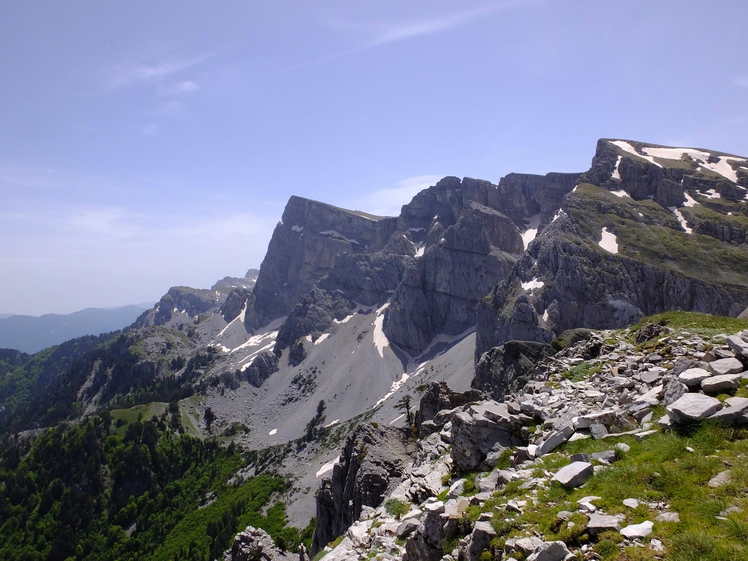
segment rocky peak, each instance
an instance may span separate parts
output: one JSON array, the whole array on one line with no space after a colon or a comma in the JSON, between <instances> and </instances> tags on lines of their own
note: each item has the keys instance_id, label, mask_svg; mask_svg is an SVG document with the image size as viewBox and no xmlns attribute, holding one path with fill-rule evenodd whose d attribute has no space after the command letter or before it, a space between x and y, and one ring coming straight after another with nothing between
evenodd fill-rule
<instances>
[{"instance_id":1,"label":"rocky peak","mask_svg":"<svg viewBox=\"0 0 748 561\"><path fill-rule=\"evenodd\" d=\"M275 228L255 286L253 303L246 317L247 327L251 329L262 325L273 319L288 314L303 295L311 290L333 267L338 256L346 254L372 251L384 245L395 226L397 220L345 209L292 195L287 203L282 220Z\"/></svg>"}]
</instances>

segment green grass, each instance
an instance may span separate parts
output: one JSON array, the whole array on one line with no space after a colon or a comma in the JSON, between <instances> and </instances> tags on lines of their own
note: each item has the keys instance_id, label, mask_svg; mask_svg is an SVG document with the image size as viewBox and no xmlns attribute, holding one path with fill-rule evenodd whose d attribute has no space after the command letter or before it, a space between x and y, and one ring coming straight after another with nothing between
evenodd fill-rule
<instances>
[{"instance_id":1,"label":"green grass","mask_svg":"<svg viewBox=\"0 0 748 561\"><path fill-rule=\"evenodd\" d=\"M578 241L597 251L602 251L597 245L601 228L606 225L618 238L620 255L630 257L658 267L663 267L709 283L719 282L740 286L748 286L748 250L745 246L731 245L709 236L696 234L690 235L682 231L673 213L651 200L638 201L628 198L619 198L606 189L590 184L580 184L573 197L568 200L567 209L581 235Z\"/></svg>"},{"instance_id":2,"label":"green grass","mask_svg":"<svg viewBox=\"0 0 748 561\"><path fill-rule=\"evenodd\" d=\"M153 418L163 415L167 411L168 404L164 402L151 402L145 404L137 405L129 408L121 409L115 409L111 410L111 416L114 421L123 421L126 425L139 420L142 421L147 421Z\"/></svg>"},{"instance_id":3,"label":"green grass","mask_svg":"<svg viewBox=\"0 0 748 561\"><path fill-rule=\"evenodd\" d=\"M648 323L663 323L673 329L688 331L703 336L711 336L723 333L733 333L742 330L748 329L748 320L730 317L718 316L694 312L669 311L644 318L637 324L630 328L633 332Z\"/></svg>"},{"instance_id":4,"label":"green grass","mask_svg":"<svg viewBox=\"0 0 748 561\"><path fill-rule=\"evenodd\" d=\"M588 362L584 362L574 366L560 375L565 379L575 382L583 381L600 372L603 367L599 364L593 364Z\"/></svg>"},{"instance_id":5,"label":"green grass","mask_svg":"<svg viewBox=\"0 0 748 561\"><path fill-rule=\"evenodd\" d=\"M493 512L492 524L498 535L492 546L500 549L508 538L538 533L546 540L562 540L575 548L589 542L604 561L642 561L660 559L667 561L719 561L748 559L748 430L730 429L706 423L683 434L672 432L656 434L640 442L630 436L612 440L582 440L567 444L559 451L543 458L537 465L536 476L544 470L553 472L569 462L569 455L580 452L589 453L613 448L617 442L626 442L631 447L628 453L618 453L619 460L593 477L583 488L568 490L557 484L539 492L537 498L529 503L522 514L509 513L499 505L513 498L531 498L526 490L521 489L522 480L508 483L479 508L471 506L467 514L471 520L477 519L481 512ZM651 538L660 539L667 549L664 557L648 548L621 548L622 538L618 532L609 532L596 537L589 536L585 530L584 517L578 510L577 500L590 494L602 497L594 503L606 514L624 514L623 526L650 520L656 523ZM654 521L659 511L650 508L646 502L661 502L669 505L668 510L680 513L680 523L671 523ZM732 481L724 487L711 489L705 483L730 465ZM561 510L572 511L572 528L556 517ZM729 506L736 506L743 511L728 515L726 521L715 518ZM627 498L636 498L643 502L635 509L625 507L621 502Z\"/></svg>"},{"instance_id":6,"label":"green grass","mask_svg":"<svg viewBox=\"0 0 748 561\"><path fill-rule=\"evenodd\" d=\"M394 498L385 501L384 506L387 513L399 520L402 515L407 514L411 510L411 506L408 502L404 501Z\"/></svg>"}]
</instances>

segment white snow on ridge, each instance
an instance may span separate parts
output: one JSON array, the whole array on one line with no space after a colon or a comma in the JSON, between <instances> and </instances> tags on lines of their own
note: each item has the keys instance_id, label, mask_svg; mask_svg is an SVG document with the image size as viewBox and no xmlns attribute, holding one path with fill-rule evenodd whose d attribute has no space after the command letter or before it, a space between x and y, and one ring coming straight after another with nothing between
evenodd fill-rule
<instances>
[{"instance_id":1,"label":"white snow on ridge","mask_svg":"<svg viewBox=\"0 0 748 561\"><path fill-rule=\"evenodd\" d=\"M618 155L615 164L614 168L610 177L619 181L622 179L619 170L619 166L622 159L622 155Z\"/></svg>"},{"instance_id":2,"label":"white snow on ridge","mask_svg":"<svg viewBox=\"0 0 748 561\"><path fill-rule=\"evenodd\" d=\"M334 324L341 324L346 323L352 319L358 314L354 312L354 313L349 315L342 319L341 320L333 319Z\"/></svg>"},{"instance_id":3,"label":"white snow on ridge","mask_svg":"<svg viewBox=\"0 0 748 561\"><path fill-rule=\"evenodd\" d=\"M645 147L641 149L647 154L656 157L668 159L680 160L684 154L695 160L699 167L707 169L724 177L734 183L737 183L737 173L730 164L729 161L741 162L746 160L742 158L726 156L717 156L705 151L688 148L665 148ZM717 158L717 162L708 162L709 158L713 156Z\"/></svg>"},{"instance_id":4,"label":"white snow on ridge","mask_svg":"<svg viewBox=\"0 0 748 561\"><path fill-rule=\"evenodd\" d=\"M330 335L330 333L324 333L320 335L314 342L315 345L319 344L325 341Z\"/></svg>"},{"instance_id":5,"label":"white snow on ridge","mask_svg":"<svg viewBox=\"0 0 748 561\"><path fill-rule=\"evenodd\" d=\"M418 258L423 256L425 251L425 244L420 244L417 248L415 253L415 257Z\"/></svg>"},{"instance_id":6,"label":"white snow on ridge","mask_svg":"<svg viewBox=\"0 0 748 561\"><path fill-rule=\"evenodd\" d=\"M693 230L689 226L686 219L678 208L674 207L668 207L675 215L681 226L687 234L693 234Z\"/></svg>"},{"instance_id":7,"label":"white snow on ridge","mask_svg":"<svg viewBox=\"0 0 748 561\"><path fill-rule=\"evenodd\" d=\"M702 195L712 199L717 199L721 198L721 195L713 188L701 193Z\"/></svg>"},{"instance_id":8,"label":"white snow on ridge","mask_svg":"<svg viewBox=\"0 0 748 561\"><path fill-rule=\"evenodd\" d=\"M406 416L405 415L404 413L396 417L389 422L389 425L393 425L396 422Z\"/></svg>"},{"instance_id":9,"label":"white snow on ridge","mask_svg":"<svg viewBox=\"0 0 748 561\"><path fill-rule=\"evenodd\" d=\"M234 324L237 320L241 323L244 323L247 306L247 301L245 301L244 305L239 315L233 319L218 333L217 338L222 336L230 326Z\"/></svg>"},{"instance_id":10,"label":"white snow on ridge","mask_svg":"<svg viewBox=\"0 0 748 561\"><path fill-rule=\"evenodd\" d=\"M325 474L333 470L334 466L339 463L340 457L339 455L332 460L322 465L316 473L316 478L319 478Z\"/></svg>"},{"instance_id":11,"label":"white snow on ridge","mask_svg":"<svg viewBox=\"0 0 748 561\"><path fill-rule=\"evenodd\" d=\"M618 249L617 238L614 233L608 231L607 227L603 227L601 233L601 239L598 243L599 246L605 250L613 254L618 254Z\"/></svg>"},{"instance_id":12,"label":"white snow on ridge","mask_svg":"<svg viewBox=\"0 0 748 561\"><path fill-rule=\"evenodd\" d=\"M551 221L551 223L555 222L556 220L562 216L566 212L562 209L559 209L554 215Z\"/></svg>"},{"instance_id":13,"label":"white snow on ridge","mask_svg":"<svg viewBox=\"0 0 748 561\"><path fill-rule=\"evenodd\" d=\"M618 190L614 191L610 192L617 197L622 198L631 198L629 194L624 190Z\"/></svg>"},{"instance_id":14,"label":"white snow on ridge","mask_svg":"<svg viewBox=\"0 0 748 561\"><path fill-rule=\"evenodd\" d=\"M684 192L685 200L685 201L682 206L691 207L692 207L698 204L698 202L694 199L690 195L688 192Z\"/></svg>"},{"instance_id":15,"label":"white snow on ridge","mask_svg":"<svg viewBox=\"0 0 748 561\"><path fill-rule=\"evenodd\" d=\"M257 335L254 335L248 338L248 340L231 350L232 353L243 348L264 344L269 340L274 342L278 334L278 330L274 331L271 331Z\"/></svg>"},{"instance_id":16,"label":"white snow on ridge","mask_svg":"<svg viewBox=\"0 0 748 561\"><path fill-rule=\"evenodd\" d=\"M382 404L394 394L395 394L400 387L407 382L410 377L409 373L403 372L403 373L400 379L393 382L389 391L381 398L376 402L372 408L375 408Z\"/></svg>"},{"instance_id":17,"label":"white snow on ridge","mask_svg":"<svg viewBox=\"0 0 748 561\"><path fill-rule=\"evenodd\" d=\"M341 419L337 418L325 425L324 424L324 428L329 428L339 423Z\"/></svg>"},{"instance_id":18,"label":"white snow on ridge","mask_svg":"<svg viewBox=\"0 0 748 561\"><path fill-rule=\"evenodd\" d=\"M633 155L646 160L655 165L662 168L662 165L656 162L652 156L640 154L641 153L637 152L633 145L625 141L619 140L610 141L610 143L627 152L633 154Z\"/></svg>"},{"instance_id":19,"label":"white snow on ridge","mask_svg":"<svg viewBox=\"0 0 748 561\"><path fill-rule=\"evenodd\" d=\"M268 432L269 437L270 436L274 436L276 433L277 435L278 429L276 428L273 429Z\"/></svg>"},{"instance_id":20,"label":"white snow on ridge","mask_svg":"<svg viewBox=\"0 0 748 561\"><path fill-rule=\"evenodd\" d=\"M373 323L374 330L373 331L373 342L381 358L384 358L384 348L389 346L389 342L383 330L384 311L389 307L389 303L386 303L376 311L376 316Z\"/></svg>"},{"instance_id":21,"label":"white snow on ridge","mask_svg":"<svg viewBox=\"0 0 748 561\"><path fill-rule=\"evenodd\" d=\"M523 232L521 232L521 236L524 248L526 250L530 243L530 242L534 240L537 235L540 219L540 215L535 215L529 218L528 225L528 229Z\"/></svg>"},{"instance_id":22,"label":"white snow on ridge","mask_svg":"<svg viewBox=\"0 0 748 561\"><path fill-rule=\"evenodd\" d=\"M549 319L549 316L547 308L542 315L542 317L543 321L547 323Z\"/></svg>"},{"instance_id":23,"label":"white snow on ridge","mask_svg":"<svg viewBox=\"0 0 748 561\"><path fill-rule=\"evenodd\" d=\"M530 291L544 287L544 282L536 277L531 280L526 282L521 283L522 288L527 291Z\"/></svg>"}]
</instances>

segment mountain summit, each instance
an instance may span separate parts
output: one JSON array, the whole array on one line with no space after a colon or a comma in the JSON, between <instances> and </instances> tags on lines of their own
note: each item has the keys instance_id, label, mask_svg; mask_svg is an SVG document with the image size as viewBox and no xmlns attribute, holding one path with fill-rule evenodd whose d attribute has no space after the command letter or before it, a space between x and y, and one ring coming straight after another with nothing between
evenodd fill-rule
<instances>
[{"instance_id":1,"label":"mountain summit","mask_svg":"<svg viewBox=\"0 0 748 561\"><path fill-rule=\"evenodd\" d=\"M175 286L126 330L106 337L74 340L34 356L10 354L0 365L0 426L5 432L33 429L115 408L154 415L168 407L181 431L199 438L216 437L251 453L253 461L233 479L238 482L272 467L293 481L286 495L290 520L303 526L318 508L312 493L322 479L338 471L337 445L367 419L379 427L361 437L382 444L389 440L388 432L411 424L410 396L422 393L430 382L443 382L431 397L435 413L456 399L471 400L481 391L499 400L527 379L532 366L553 352L550 342L574 328L611 329L625 327L649 315L670 310L685 310L736 317L748 307L748 159L712 150L668 147L624 139L601 139L587 172L507 175L496 184L481 179L446 177L418 194L394 217L377 216L292 196L274 232L261 267L244 278L226 277L207 290ZM353 520L353 512L329 519L315 542L321 546ZM410 453L408 448L393 448L381 470L395 470ZM328 488L330 505L338 501L334 485Z\"/></svg>"}]
</instances>

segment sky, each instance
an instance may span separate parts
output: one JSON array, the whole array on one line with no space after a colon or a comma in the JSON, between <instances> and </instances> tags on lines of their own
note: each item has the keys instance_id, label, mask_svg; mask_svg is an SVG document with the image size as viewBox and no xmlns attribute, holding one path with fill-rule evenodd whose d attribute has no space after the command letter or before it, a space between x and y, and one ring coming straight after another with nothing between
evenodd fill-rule
<instances>
[{"instance_id":1,"label":"sky","mask_svg":"<svg viewBox=\"0 0 748 561\"><path fill-rule=\"evenodd\" d=\"M239 276L261 263L271 234L289 196L295 194L377 214L394 214L420 189L449 174L497 181L508 172L584 171L589 165L598 137L620 137L671 145L700 146L748 156L748 68L744 30L748 7L744 0L700 2L661 0L542 0L448 1L438 0L314 1L75 0L69 1L4 2L0 19L0 313L41 314L155 301L172 285L207 287L225 275Z\"/></svg>"}]
</instances>

